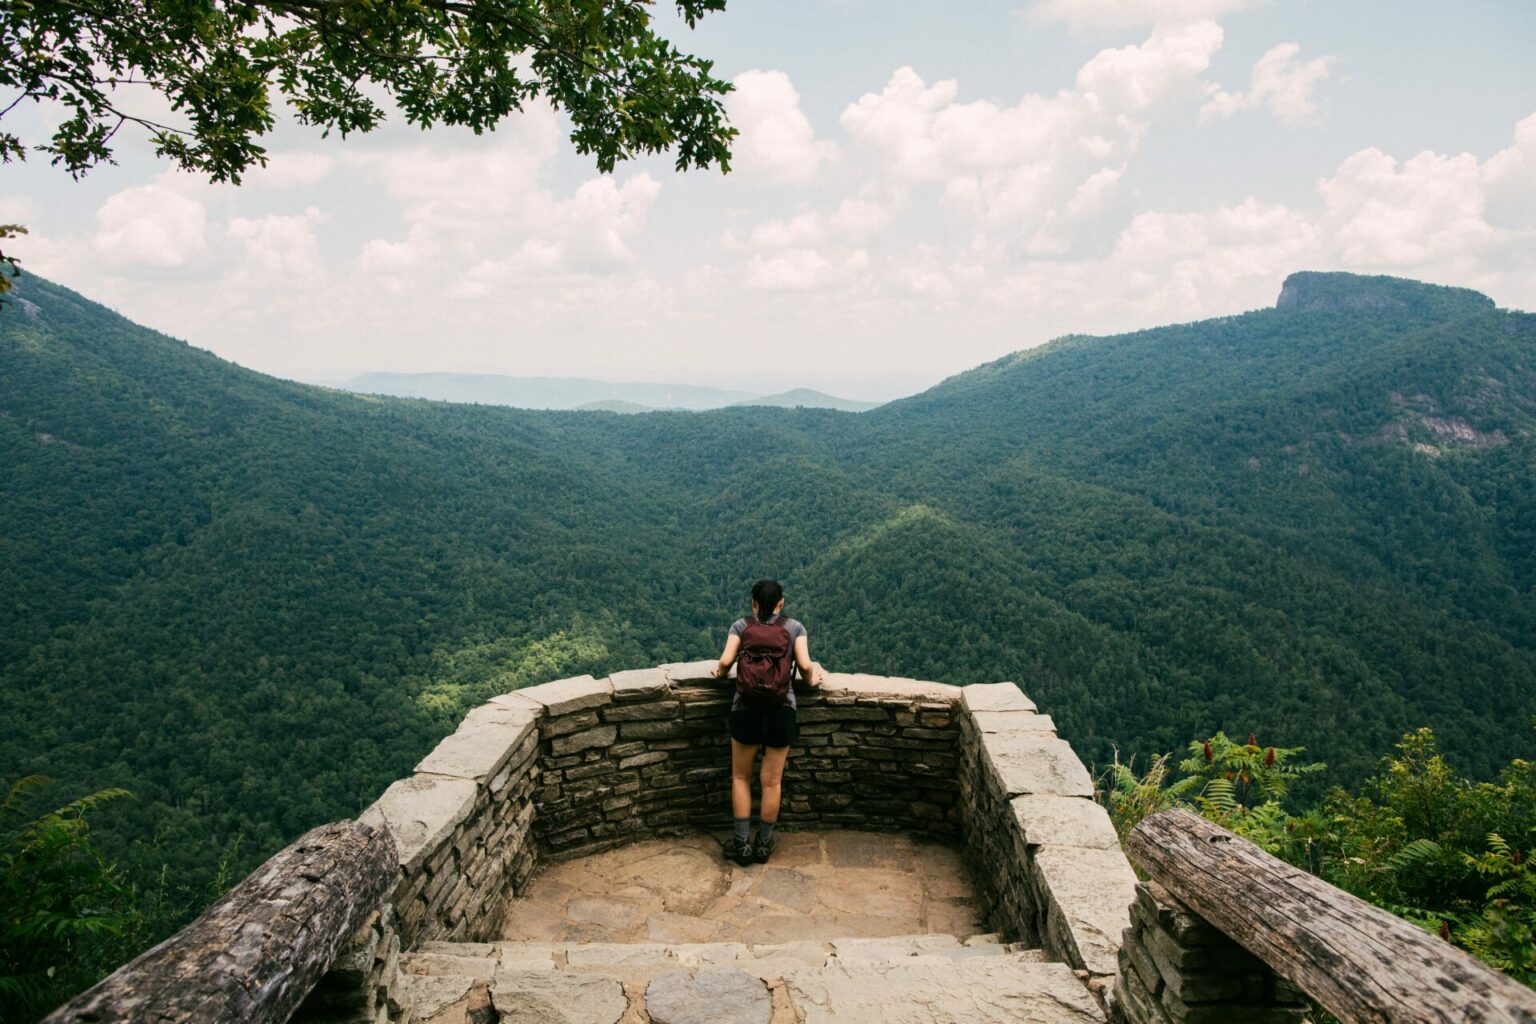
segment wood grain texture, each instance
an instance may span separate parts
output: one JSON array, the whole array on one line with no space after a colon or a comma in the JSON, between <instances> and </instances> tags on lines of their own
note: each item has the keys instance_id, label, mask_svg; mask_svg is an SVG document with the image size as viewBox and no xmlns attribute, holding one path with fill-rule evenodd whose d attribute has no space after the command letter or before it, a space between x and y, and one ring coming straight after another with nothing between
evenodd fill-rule
<instances>
[{"instance_id":1,"label":"wood grain texture","mask_svg":"<svg viewBox=\"0 0 1536 1024\"><path fill-rule=\"evenodd\" d=\"M348 820L314 828L271 858L184 929L144 953L45 1018L43 1024L246 1022L278 1024L287 1020L372 911L378 908L397 879L398 863L394 841L387 831Z\"/></svg>"},{"instance_id":2,"label":"wood grain texture","mask_svg":"<svg viewBox=\"0 0 1536 1024\"><path fill-rule=\"evenodd\" d=\"M1283 862L1189 810L1175 809L1149 816L1130 834L1129 856L1178 899L1319 1002L1343 1022L1393 1022L1399 1024L1466 1022L1536 1024L1536 992L1492 969L1439 938Z\"/></svg>"}]
</instances>

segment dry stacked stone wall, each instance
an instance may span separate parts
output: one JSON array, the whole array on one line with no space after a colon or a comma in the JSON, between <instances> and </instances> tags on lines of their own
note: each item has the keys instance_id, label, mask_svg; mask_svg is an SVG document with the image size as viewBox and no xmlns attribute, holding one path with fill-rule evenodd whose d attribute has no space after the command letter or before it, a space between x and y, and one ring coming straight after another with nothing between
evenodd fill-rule
<instances>
[{"instance_id":1,"label":"dry stacked stone wall","mask_svg":"<svg viewBox=\"0 0 1536 1024\"><path fill-rule=\"evenodd\" d=\"M1116 970L1116 956L1136 880L1105 810L1093 800L1093 780L1068 743L1057 736L1054 725L1016 685L1004 683L966 686L961 692L959 784L967 858L975 880L989 893L993 926L1011 940L1039 947L1088 974L1090 983L1101 996Z\"/></svg>"},{"instance_id":2,"label":"dry stacked stone wall","mask_svg":"<svg viewBox=\"0 0 1536 1024\"><path fill-rule=\"evenodd\" d=\"M725 723L733 687L712 678L710 661L562 680L504 694L475 709L407 778L394 783L360 820L388 826L399 848L400 877L384 910L297 1019L382 1023L409 1019L393 986L392 957L427 940L494 939L508 902L521 894L541 859L584 856L638 839L729 827L729 741ZM991 927L1073 966L1101 993L1110 981L1135 882L1104 811L1093 802L1089 774L1047 717L1012 683L967 686L833 672L822 690L799 692L799 735L784 778L784 826L902 830L955 842L964 847L977 884L991 904Z\"/></svg>"},{"instance_id":3,"label":"dry stacked stone wall","mask_svg":"<svg viewBox=\"0 0 1536 1024\"><path fill-rule=\"evenodd\" d=\"M1310 1006L1304 994L1235 942L1206 922L1154 881L1136 885L1136 897L1119 954L1120 974L1115 984L1114 1019L1120 1024L1226 1024L1237 1021L1255 1024L1301 1024Z\"/></svg>"},{"instance_id":4,"label":"dry stacked stone wall","mask_svg":"<svg viewBox=\"0 0 1536 1024\"><path fill-rule=\"evenodd\" d=\"M713 661L694 664L619 673L602 682L587 677L509 694L543 706L540 781L535 793L535 833L548 856L582 856L641 838L729 826L730 746L725 724L733 689L709 675ZM799 735L784 777L782 822L787 826L825 826L904 830L950 838L959 835L961 815L956 797L957 730L953 710L958 688L912 681L834 676L825 691L799 691Z\"/></svg>"}]
</instances>

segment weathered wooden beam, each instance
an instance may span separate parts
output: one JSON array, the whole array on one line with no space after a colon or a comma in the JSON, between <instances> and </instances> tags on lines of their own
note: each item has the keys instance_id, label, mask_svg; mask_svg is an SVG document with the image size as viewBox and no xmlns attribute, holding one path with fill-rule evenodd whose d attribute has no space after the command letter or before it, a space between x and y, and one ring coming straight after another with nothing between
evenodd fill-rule
<instances>
[{"instance_id":1,"label":"weathered wooden beam","mask_svg":"<svg viewBox=\"0 0 1536 1024\"><path fill-rule=\"evenodd\" d=\"M394 840L387 831L348 820L316 827L271 858L184 929L144 953L45 1018L43 1024L219 1022L285 1022L372 911L378 908L397 879L398 863Z\"/></svg>"},{"instance_id":2,"label":"weathered wooden beam","mask_svg":"<svg viewBox=\"0 0 1536 1024\"><path fill-rule=\"evenodd\" d=\"M1346 1024L1372 1022L1460 1024L1464 1022L1536 1024L1536 992L1492 969L1443 940L1274 857L1188 810L1174 809L1149 816L1134 829L1127 844L1129 856L1183 903L1320 1003Z\"/></svg>"}]
</instances>

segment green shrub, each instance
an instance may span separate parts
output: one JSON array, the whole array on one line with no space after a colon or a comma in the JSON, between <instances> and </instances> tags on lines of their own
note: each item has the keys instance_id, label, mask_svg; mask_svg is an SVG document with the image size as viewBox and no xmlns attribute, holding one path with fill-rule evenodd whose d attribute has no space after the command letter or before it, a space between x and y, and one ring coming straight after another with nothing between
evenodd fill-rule
<instances>
[{"instance_id":1,"label":"green shrub","mask_svg":"<svg viewBox=\"0 0 1536 1024\"><path fill-rule=\"evenodd\" d=\"M130 795L122 789L104 789L31 819L22 809L49 780L31 775L11 786L0 806L0 966L0 1019L21 1021L36 1018L96 980L102 963L112 963L121 957L121 939L130 915L131 892L113 867L104 862L90 842L86 814L101 803Z\"/></svg>"},{"instance_id":2,"label":"green shrub","mask_svg":"<svg viewBox=\"0 0 1536 1024\"><path fill-rule=\"evenodd\" d=\"M1292 811L1283 806L1292 781L1321 772L1323 765L1296 763L1301 748L1264 747L1251 734L1246 744L1233 743L1222 733L1192 742L1175 778L1168 769L1171 753L1155 758L1142 777L1117 760L1100 778L1100 794L1122 838L1146 815L1170 806L1186 806L1283 859L1311 871L1340 888L1445 937L1492 966L1536 987L1536 878L1529 861L1536 844L1536 764L1515 758L1495 782L1473 782L1458 775L1440 754L1433 731L1421 729L1406 735L1356 795L1336 787L1314 808Z\"/></svg>"}]
</instances>

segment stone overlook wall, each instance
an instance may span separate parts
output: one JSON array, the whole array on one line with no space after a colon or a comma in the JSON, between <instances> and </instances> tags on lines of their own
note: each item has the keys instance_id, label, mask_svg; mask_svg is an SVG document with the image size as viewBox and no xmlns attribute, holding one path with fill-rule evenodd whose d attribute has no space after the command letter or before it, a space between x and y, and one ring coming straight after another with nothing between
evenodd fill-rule
<instances>
[{"instance_id":1,"label":"stone overlook wall","mask_svg":"<svg viewBox=\"0 0 1536 1024\"><path fill-rule=\"evenodd\" d=\"M1014 941L1043 948L1055 958L1089 972L1099 995L1116 972L1116 957L1136 879L1105 810L1093 800L1093 780L1068 743L1057 737L1051 717L1037 713L1034 703L1011 683L964 687L960 717L960 805L964 813L967 858L973 874L992 899L991 925Z\"/></svg>"},{"instance_id":2,"label":"stone overlook wall","mask_svg":"<svg viewBox=\"0 0 1536 1024\"><path fill-rule=\"evenodd\" d=\"M410 1015L394 989L393 957L428 940L489 940L542 859L578 857L645 838L729 827L729 743L724 724L732 687L709 676L709 661L562 680L505 694L472 711L407 778L394 783L359 820L389 827L399 850L400 874L389 899L294 1020L403 1021ZM799 691L799 736L785 772L782 823L787 826L905 830L962 844L979 888L990 905L990 927L1075 967L1101 996L1111 981L1136 882L1106 814L1093 800L1089 774L1050 721L1012 682L958 687L933 682L832 673L821 691Z\"/></svg>"},{"instance_id":3,"label":"stone overlook wall","mask_svg":"<svg viewBox=\"0 0 1536 1024\"><path fill-rule=\"evenodd\" d=\"M724 725L733 689L708 675L713 661L616 674L604 685L588 678L560 683L558 692L582 690L578 709L566 701L548 705L534 830L546 850L561 856L581 856L645 837L728 826L730 743ZM961 815L956 799L954 687L891 680L878 689L853 677L843 677L848 685L836 692L799 691L799 735L785 774L783 820L786 824L905 830L947 837L958 836ZM544 686L507 695L544 703Z\"/></svg>"}]
</instances>

